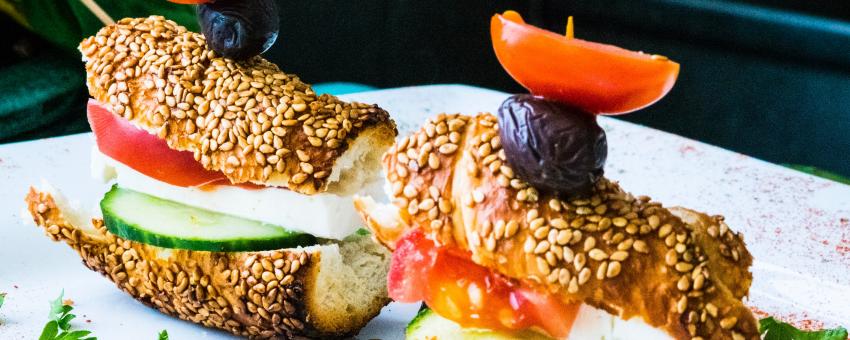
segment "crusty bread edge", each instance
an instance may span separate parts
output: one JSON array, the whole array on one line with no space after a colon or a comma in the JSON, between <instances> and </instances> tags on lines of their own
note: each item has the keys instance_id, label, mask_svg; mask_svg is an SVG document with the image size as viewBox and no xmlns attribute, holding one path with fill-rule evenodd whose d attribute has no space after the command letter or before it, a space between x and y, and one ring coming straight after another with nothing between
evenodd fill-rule
<instances>
[{"instance_id":1,"label":"crusty bread edge","mask_svg":"<svg viewBox=\"0 0 850 340\"><path fill-rule=\"evenodd\" d=\"M220 329L241 336L253 338L280 338L284 339L310 337L331 338L350 336L356 333L389 302L385 291L372 299L372 304L360 315L326 315L319 304L311 303L320 292L310 289L316 284L323 266L321 253L334 249L337 245L329 245L256 252L210 252L160 248L119 238L109 232L100 219L92 219L93 230L71 225L62 210L67 208L59 194L56 200L51 193L31 188L25 200L27 207L36 225L44 229L51 240L64 242L80 254L83 264L92 270L101 273L138 301L165 314L208 327ZM372 242L364 237L354 242ZM348 320L348 324L326 320Z\"/></svg>"},{"instance_id":2,"label":"crusty bread edge","mask_svg":"<svg viewBox=\"0 0 850 340\"><path fill-rule=\"evenodd\" d=\"M221 172L234 183L252 183L284 187L308 195L326 191L334 164L367 128L381 129L373 142L377 145L391 144L397 132L395 124L386 111L375 105L343 101L332 95L318 95L295 75L283 73L278 67L259 56L238 62L217 55L209 49L203 36L162 17L152 16L147 18L126 18L103 28L95 35L83 40L78 47L86 64L86 84L92 97L136 126L164 139L172 149L191 152L205 169Z\"/></svg>"}]
</instances>

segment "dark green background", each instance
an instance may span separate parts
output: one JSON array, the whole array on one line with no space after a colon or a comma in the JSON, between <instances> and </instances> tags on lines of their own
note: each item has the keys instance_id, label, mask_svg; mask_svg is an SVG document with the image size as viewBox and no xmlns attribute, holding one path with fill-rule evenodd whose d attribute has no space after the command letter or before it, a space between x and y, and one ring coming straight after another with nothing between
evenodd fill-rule
<instances>
[{"instance_id":1,"label":"dark green background","mask_svg":"<svg viewBox=\"0 0 850 340\"><path fill-rule=\"evenodd\" d=\"M307 82L354 81L383 88L434 83L464 83L514 92L523 91L502 70L490 49L489 22L491 14L512 8L524 14L528 22L562 32L567 15L576 15L576 36L667 56L683 65L677 85L666 98L650 108L622 118L655 127L778 163L806 164L850 176L850 25L842 21L850 11L850 4L822 1L788 3L770 0L730 1L675 0L521 1L447 1L299 0L281 2L282 30L277 44L266 56L288 72L299 73ZM50 102L47 109L33 111L27 115L43 115L45 121L60 119L35 133L22 131L25 138L81 130L86 124L79 124L85 94L68 88L68 95ZM72 53L53 62L81 71L79 57ZM20 83L10 84L0 78L0 91L23 91ZM47 77L59 77L60 73L37 67L32 72L50 73ZM60 54L55 50L40 49L47 60ZM55 129L61 123L72 128ZM0 126L8 123L0 115Z\"/></svg>"}]
</instances>

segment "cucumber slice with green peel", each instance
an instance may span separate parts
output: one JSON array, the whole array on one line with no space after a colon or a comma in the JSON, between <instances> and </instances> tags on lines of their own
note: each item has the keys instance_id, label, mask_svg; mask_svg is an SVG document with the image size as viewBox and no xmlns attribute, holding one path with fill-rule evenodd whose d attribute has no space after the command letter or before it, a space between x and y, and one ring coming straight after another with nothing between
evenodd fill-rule
<instances>
[{"instance_id":1,"label":"cucumber slice with green peel","mask_svg":"<svg viewBox=\"0 0 850 340\"><path fill-rule=\"evenodd\" d=\"M405 339L411 340L450 339L475 340L510 340L517 339L540 340L551 340L551 338L532 331L510 332L502 332L490 330L474 328L464 328L452 321L442 317L430 309L426 308L419 311L417 315L408 325L405 332Z\"/></svg>"},{"instance_id":2,"label":"cucumber slice with green peel","mask_svg":"<svg viewBox=\"0 0 850 340\"><path fill-rule=\"evenodd\" d=\"M213 251L224 252L272 250L313 245L318 243L313 235L288 230L281 227L190 206L119 187L115 185L105 195L100 204L105 224L110 232L124 239L161 247L203 251Z\"/></svg>"}]
</instances>

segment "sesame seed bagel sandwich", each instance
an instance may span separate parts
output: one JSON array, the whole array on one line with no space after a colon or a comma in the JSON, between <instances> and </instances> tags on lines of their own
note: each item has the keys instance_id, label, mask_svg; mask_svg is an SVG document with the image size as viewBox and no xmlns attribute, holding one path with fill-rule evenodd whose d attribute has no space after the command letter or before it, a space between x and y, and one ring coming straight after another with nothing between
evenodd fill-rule
<instances>
[{"instance_id":1,"label":"sesame seed bagel sandwich","mask_svg":"<svg viewBox=\"0 0 850 340\"><path fill-rule=\"evenodd\" d=\"M287 74L259 56L241 60L226 59L210 49L205 38L161 17L124 19L80 43L86 69L89 94L88 116L96 142L92 152L92 173L106 192L93 211L81 208L48 184L31 189L26 201L34 220L53 240L64 241L80 254L86 267L103 274L136 299L168 315L242 336L264 338L338 337L356 334L388 301L385 280L390 253L364 235L363 224L352 203L356 192L381 195L380 156L393 142L397 129L386 111L374 105L343 101L331 95L318 95L295 75Z\"/></svg>"},{"instance_id":2,"label":"sesame seed bagel sandwich","mask_svg":"<svg viewBox=\"0 0 850 340\"><path fill-rule=\"evenodd\" d=\"M603 175L608 141L595 116L601 113L633 111L661 98L675 80L679 64L606 45L587 45L524 24L515 11L493 17L494 47L505 68L517 79L539 81L554 73L566 83L559 92L529 81L531 93L508 97L494 114L441 114L427 120L419 131L401 139L382 157L388 183L388 201L360 195L354 201L378 241L394 251L388 277L389 297L401 302L424 302L427 306L407 328L408 339L452 338L457 339L759 339L758 327L752 312L743 303L753 278L749 270L752 260L741 235L732 231L721 216L711 216L684 208L669 208L644 196L634 196ZM607 71L628 69L668 80L660 83L636 84L640 93L610 96L623 75ZM560 47L571 53L570 63L539 69L515 61L545 53L551 63L564 59ZM582 82L588 67L598 64L595 82L585 82L579 98L568 86ZM579 69L572 69L586 53L593 59ZM533 49L542 38L546 48Z\"/></svg>"}]
</instances>

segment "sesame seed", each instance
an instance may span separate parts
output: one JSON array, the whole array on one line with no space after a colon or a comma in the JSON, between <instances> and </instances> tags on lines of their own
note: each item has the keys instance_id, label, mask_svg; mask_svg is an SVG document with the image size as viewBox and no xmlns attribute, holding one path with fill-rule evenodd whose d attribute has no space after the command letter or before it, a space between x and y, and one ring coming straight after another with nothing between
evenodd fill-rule
<instances>
[{"instance_id":1,"label":"sesame seed","mask_svg":"<svg viewBox=\"0 0 850 340\"><path fill-rule=\"evenodd\" d=\"M441 154L444 154L449 155L454 153L458 148L457 144L448 143L440 146L438 150Z\"/></svg>"},{"instance_id":2,"label":"sesame seed","mask_svg":"<svg viewBox=\"0 0 850 340\"><path fill-rule=\"evenodd\" d=\"M404 196L408 198L413 198L417 196L418 194L417 190L410 184L404 186L403 191Z\"/></svg>"},{"instance_id":3,"label":"sesame seed","mask_svg":"<svg viewBox=\"0 0 850 340\"><path fill-rule=\"evenodd\" d=\"M550 272L550 268L548 262L543 258L538 257L536 260L538 270L544 275L548 275Z\"/></svg>"},{"instance_id":4,"label":"sesame seed","mask_svg":"<svg viewBox=\"0 0 850 340\"><path fill-rule=\"evenodd\" d=\"M545 240L539 242L534 249L534 253L537 254L541 254L548 250L550 246L549 242Z\"/></svg>"},{"instance_id":5,"label":"sesame seed","mask_svg":"<svg viewBox=\"0 0 850 340\"><path fill-rule=\"evenodd\" d=\"M687 291L690 287L690 281L687 275L682 275L677 283L677 288L681 291Z\"/></svg>"},{"instance_id":6,"label":"sesame seed","mask_svg":"<svg viewBox=\"0 0 850 340\"><path fill-rule=\"evenodd\" d=\"M711 302L707 302L705 306L705 310L709 313L708 314L715 318L718 316L718 307L717 307L713 304Z\"/></svg>"},{"instance_id":7,"label":"sesame seed","mask_svg":"<svg viewBox=\"0 0 850 340\"><path fill-rule=\"evenodd\" d=\"M517 232L519 228L519 224L515 221L510 221L506 224L505 229L505 238L510 238L514 236Z\"/></svg>"},{"instance_id":8,"label":"sesame seed","mask_svg":"<svg viewBox=\"0 0 850 340\"><path fill-rule=\"evenodd\" d=\"M529 229L534 230L538 229L539 228L544 225L545 221L543 218L537 218L535 219L530 221L529 225Z\"/></svg>"},{"instance_id":9,"label":"sesame seed","mask_svg":"<svg viewBox=\"0 0 850 340\"><path fill-rule=\"evenodd\" d=\"M662 239L666 237L671 233L673 228L671 224L666 224L660 227L658 234L659 238L663 238Z\"/></svg>"},{"instance_id":10,"label":"sesame seed","mask_svg":"<svg viewBox=\"0 0 850 340\"><path fill-rule=\"evenodd\" d=\"M591 272L589 268L584 268L579 272L578 277L578 285L582 285L586 283L590 280L591 276Z\"/></svg>"},{"instance_id":11,"label":"sesame seed","mask_svg":"<svg viewBox=\"0 0 850 340\"><path fill-rule=\"evenodd\" d=\"M693 269L693 265L689 263L683 262L678 262L674 266L677 271L684 273L689 272Z\"/></svg>"},{"instance_id":12,"label":"sesame seed","mask_svg":"<svg viewBox=\"0 0 850 340\"><path fill-rule=\"evenodd\" d=\"M673 247L676 243L676 239L675 234L669 234L665 239L665 245L668 247Z\"/></svg>"},{"instance_id":13,"label":"sesame seed","mask_svg":"<svg viewBox=\"0 0 850 340\"><path fill-rule=\"evenodd\" d=\"M736 317L734 316L730 316L720 320L719 324L723 329L728 330L734 327L738 321Z\"/></svg>"},{"instance_id":14,"label":"sesame seed","mask_svg":"<svg viewBox=\"0 0 850 340\"><path fill-rule=\"evenodd\" d=\"M678 261L678 255L676 251L672 249L666 253L665 257L665 261L668 266L675 266Z\"/></svg>"},{"instance_id":15,"label":"sesame seed","mask_svg":"<svg viewBox=\"0 0 850 340\"><path fill-rule=\"evenodd\" d=\"M676 305L677 311L679 314L683 314L685 311L687 307L688 301L687 296L682 296L678 301Z\"/></svg>"},{"instance_id":16,"label":"sesame seed","mask_svg":"<svg viewBox=\"0 0 850 340\"><path fill-rule=\"evenodd\" d=\"M596 274L596 278L599 280L603 280L606 278L606 274L608 269L608 262L602 262L597 269Z\"/></svg>"},{"instance_id":17,"label":"sesame seed","mask_svg":"<svg viewBox=\"0 0 850 340\"><path fill-rule=\"evenodd\" d=\"M618 227L624 227L626 226L628 222L625 218L621 217L615 217L612 221L613 224Z\"/></svg>"},{"instance_id":18,"label":"sesame seed","mask_svg":"<svg viewBox=\"0 0 850 340\"><path fill-rule=\"evenodd\" d=\"M523 251L528 254L532 253L535 249L537 245L535 240L533 238L529 237L524 241Z\"/></svg>"},{"instance_id":19,"label":"sesame seed","mask_svg":"<svg viewBox=\"0 0 850 340\"><path fill-rule=\"evenodd\" d=\"M590 236L589 237L585 239L583 250L586 252L590 251L591 250L596 246L596 240L594 237Z\"/></svg>"},{"instance_id":20,"label":"sesame seed","mask_svg":"<svg viewBox=\"0 0 850 340\"><path fill-rule=\"evenodd\" d=\"M600 230L606 230L611 226L612 222L612 221L610 218L606 217L602 218L598 221L598 226Z\"/></svg>"},{"instance_id":21,"label":"sesame seed","mask_svg":"<svg viewBox=\"0 0 850 340\"><path fill-rule=\"evenodd\" d=\"M558 272L558 281L561 285L565 285L569 283L571 279L571 273L565 268L560 268Z\"/></svg>"},{"instance_id":22,"label":"sesame seed","mask_svg":"<svg viewBox=\"0 0 850 340\"><path fill-rule=\"evenodd\" d=\"M561 218L554 218L549 221L549 224L553 227L559 229L567 229L569 226L565 220Z\"/></svg>"},{"instance_id":23,"label":"sesame seed","mask_svg":"<svg viewBox=\"0 0 850 340\"><path fill-rule=\"evenodd\" d=\"M576 271L583 269L586 263L586 258L584 253L579 253L574 256L573 264ZM565 248L565 258L566 256L566 249L568 249L569 248Z\"/></svg>"},{"instance_id":24,"label":"sesame seed","mask_svg":"<svg viewBox=\"0 0 850 340\"><path fill-rule=\"evenodd\" d=\"M568 287L568 292L572 294L578 293L579 289L578 280L578 276L573 276L570 280Z\"/></svg>"},{"instance_id":25,"label":"sesame seed","mask_svg":"<svg viewBox=\"0 0 850 340\"><path fill-rule=\"evenodd\" d=\"M615 252L611 254L610 259L616 261L623 261L627 259L629 255L628 252L624 251L615 251Z\"/></svg>"},{"instance_id":26,"label":"sesame seed","mask_svg":"<svg viewBox=\"0 0 850 340\"><path fill-rule=\"evenodd\" d=\"M581 240L583 235L581 231L579 230L574 230L572 233L572 238L570 242L570 246L571 245L577 244Z\"/></svg>"},{"instance_id":27,"label":"sesame seed","mask_svg":"<svg viewBox=\"0 0 850 340\"><path fill-rule=\"evenodd\" d=\"M693 289L696 290L701 290L703 287L705 283L705 277L701 275L697 275L694 280L693 285Z\"/></svg>"},{"instance_id":28,"label":"sesame seed","mask_svg":"<svg viewBox=\"0 0 850 340\"><path fill-rule=\"evenodd\" d=\"M660 219L658 215L653 215L648 218L648 223L653 229L657 228L660 224Z\"/></svg>"},{"instance_id":29,"label":"sesame seed","mask_svg":"<svg viewBox=\"0 0 850 340\"><path fill-rule=\"evenodd\" d=\"M533 236L537 239L543 239L547 237L550 229L549 227L544 226L533 230Z\"/></svg>"},{"instance_id":30,"label":"sesame seed","mask_svg":"<svg viewBox=\"0 0 850 340\"><path fill-rule=\"evenodd\" d=\"M640 253L648 253L649 251L648 245L647 245L645 241L641 240L638 240L634 241L633 246L634 250Z\"/></svg>"},{"instance_id":31,"label":"sesame seed","mask_svg":"<svg viewBox=\"0 0 850 340\"><path fill-rule=\"evenodd\" d=\"M608 254L603 251L603 250L597 248L593 248L595 249L591 249L588 253L588 256L592 259L596 261L602 261L608 258Z\"/></svg>"},{"instance_id":32,"label":"sesame seed","mask_svg":"<svg viewBox=\"0 0 850 340\"><path fill-rule=\"evenodd\" d=\"M408 206L408 213L411 215L416 215L419 211L419 209L418 200L414 198L415 199L410 200Z\"/></svg>"},{"instance_id":33,"label":"sesame seed","mask_svg":"<svg viewBox=\"0 0 850 340\"><path fill-rule=\"evenodd\" d=\"M556 243L560 245L565 245L569 242L572 237L572 232L568 230L560 230L556 238Z\"/></svg>"},{"instance_id":34,"label":"sesame seed","mask_svg":"<svg viewBox=\"0 0 850 340\"><path fill-rule=\"evenodd\" d=\"M608 268L606 273L606 277L611 278L618 276L621 271L622 267L620 262L618 261L613 261L608 264Z\"/></svg>"},{"instance_id":35,"label":"sesame seed","mask_svg":"<svg viewBox=\"0 0 850 340\"><path fill-rule=\"evenodd\" d=\"M529 222L530 222L538 218L539 214L537 209L531 209L527 212L526 217L526 221Z\"/></svg>"},{"instance_id":36,"label":"sesame seed","mask_svg":"<svg viewBox=\"0 0 850 340\"><path fill-rule=\"evenodd\" d=\"M630 238L625 240L624 240L617 245L617 250L621 251L625 251L633 247L634 240Z\"/></svg>"}]
</instances>

